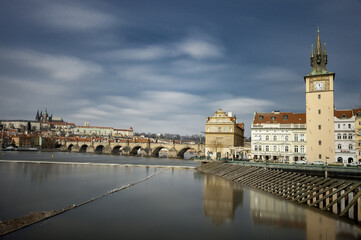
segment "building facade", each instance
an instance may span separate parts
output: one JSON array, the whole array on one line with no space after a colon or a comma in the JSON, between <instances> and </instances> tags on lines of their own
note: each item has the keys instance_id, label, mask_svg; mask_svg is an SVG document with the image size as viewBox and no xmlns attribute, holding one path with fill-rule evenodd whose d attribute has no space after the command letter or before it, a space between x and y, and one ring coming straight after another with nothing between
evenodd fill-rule
<instances>
[{"instance_id":1,"label":"building facade","mask_svg":"<svg viewBox=\"0 0 361 240\"><path fill-rule=\"evenodd\" d=\"M355 121L355 145L356 151L355 149L356 157L356 161L361 164L361 109L354 109Z\"/></svg>"},{"instance_id":2,"label":"building facade","mask_svg":"<svg viewBox=\"0 0 361 240\"><path fill-rule=\"evenodd\" d=\"M272 113L259 113L255 112L251 128L251 136L252 140L251 144L252 152L252 157L254 160L267 161L288 161L292 162L301 160L305 160L306 154L306 117L305 113L297 113L273 111Z\"/></svg>"},{"instance_id":3,"label":"building facade","mask_svg":"<svg viewBox=\"0 0 361 240\"><path fill-rule=\"evenodd\" d=\"M356 151L355 146L356 148L355 135L355 117L352 110L335 110L334 119L335 127L334 125L335 133L335 161L338 162L348 164L346 163L351 163L355 162L356 156Z\"/></svg>"},{"instance_id":4,"label":"building facade","mask_svg":"<svg viewBox=\"0 0 361 240\"><path fill-rule=\"evenodd\" d=\"M230 112L227 114L220 109L214 114L213 118L208 116L206 123L205 136L206 140L205 151L207 157L213 159L230 158L232 157L232 153L230 149L232 147L240 146L244 146L244 123L237 123L236 117Z\"/></svg>"},{"instance_id":5,"label":"building facade","mask_svg":"<svg viewBox=\"0 0 361 240\"><path fill-rule=\"evenodd\" d=\"M326 69L327 59L327 54L326 47L322 48L319 31L318 30L315 50L312 46L311 57L311 63L312 69L310 73L304 77L306 90L306 113L307 135L307 160L311 162L314 161L329 161L335 159L334 128L334 83L335 73L330 72Z\"/></svg>"}]
</instances>

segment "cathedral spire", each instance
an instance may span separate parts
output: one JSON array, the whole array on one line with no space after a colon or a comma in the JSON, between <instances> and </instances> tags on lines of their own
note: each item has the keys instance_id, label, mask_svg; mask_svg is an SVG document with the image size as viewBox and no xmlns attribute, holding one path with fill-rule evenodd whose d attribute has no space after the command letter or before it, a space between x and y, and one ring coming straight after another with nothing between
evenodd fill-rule
<instances>
[{"instance_id":1,"label":"cathedral spire","mask_svg":"<svg viewBox=\"0 0 361 240\"><path fill-rule=\"evenodd\" d=\"M327 69L326 70L327 59L327 55L326 46L324 46L324 51L322 48L322 44L320 39L319 26L317 32L317 37L315 49L314 49L312 44L311 58L311 62L312 70L309 75L320 75L329 73Z\"/></svg>"}]
</instances>

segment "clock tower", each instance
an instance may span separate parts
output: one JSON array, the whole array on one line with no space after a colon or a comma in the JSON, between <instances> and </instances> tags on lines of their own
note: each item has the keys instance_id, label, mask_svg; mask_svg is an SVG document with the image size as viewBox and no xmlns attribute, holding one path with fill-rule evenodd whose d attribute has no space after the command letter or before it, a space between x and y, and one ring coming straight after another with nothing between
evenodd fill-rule
<instances>
[{"instance_id":1,"label":"clock tower","mask_svg":"<svg viewBox=\"0 0 361 240\"><path fill-rule=\"evenodd\" d=\"M335 157L334 132L334 83L335 73L330 72L326 69L327 57L326 44L322 50L322 47L319 30L317 32L317 39L315 49L312 44L311 59L311 63L312 69L310 73L304 77L306 90L306 111L307 161L322 161L327 162L334 161Z\"/></svg>"}]
</instances>

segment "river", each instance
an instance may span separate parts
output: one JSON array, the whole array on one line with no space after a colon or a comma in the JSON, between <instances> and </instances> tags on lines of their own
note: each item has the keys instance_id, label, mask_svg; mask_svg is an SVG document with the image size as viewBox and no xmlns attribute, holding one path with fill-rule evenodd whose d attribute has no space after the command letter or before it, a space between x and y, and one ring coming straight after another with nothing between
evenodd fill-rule
<instances>
[{"instance_id":1,"label":"river","mask_svg":"<svg viewBox=\"0 0 361 240\"><path fill-rule=\"evenodd\" d=\"M51 153L7 152L1 157L0 168L0 220L5 220L18 217L37 211L58 210L70 205L80 203L111 190L136 182L154 174L155 176L128 188L28 227L4 236L3 239L151 239L315 239L361 239L361 230L360 226L312 208L281 199L267 193L224 180L218 177L200 173L191 168L200 164L193 161L162 158L150 158L68 153ZM176 166L171 168L165 166Z\"/></svg>"}]
</instances>

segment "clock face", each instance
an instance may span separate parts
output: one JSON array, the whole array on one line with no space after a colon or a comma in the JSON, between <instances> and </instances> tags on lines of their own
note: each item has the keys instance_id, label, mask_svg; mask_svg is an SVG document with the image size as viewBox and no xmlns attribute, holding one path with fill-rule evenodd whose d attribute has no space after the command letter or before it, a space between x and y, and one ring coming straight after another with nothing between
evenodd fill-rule
<instances>
[{"instance_id":1,"label":"clock face","mask_svg":"<svg viewBox=\"0 0 361 240\"><path fill-rule=\"evenodd\" d=\"M316 91L317 90L320 91L318 90L323 90L324 89L324 85L323 82L316 82L314 86Z\"/></svg>"}]
</instances>

